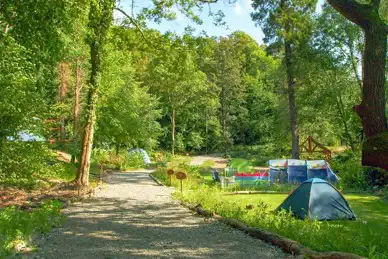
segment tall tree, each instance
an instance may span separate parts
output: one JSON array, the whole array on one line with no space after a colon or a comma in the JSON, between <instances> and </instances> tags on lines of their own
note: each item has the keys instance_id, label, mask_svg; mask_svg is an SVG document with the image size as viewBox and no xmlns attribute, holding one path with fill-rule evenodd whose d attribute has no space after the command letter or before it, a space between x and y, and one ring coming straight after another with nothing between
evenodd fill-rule
<instances>
[{"instance_id":1,"label":"tall tree","mask_svg":"<svg viewBox=\"0 0 388 259\"><path fill-rule=\"evenodd\" d=\"M216 50L215 55L217 61L216 76L216 84L220 90L220 118L222 134L222 150L226 156L233 142L232 130L232 126L236 123L239 116L246 112L245 105L245 86L242 80L243 75L242 70L242 65L237 52L235 43L232 39L226 38L221 38Z\"/></svg>"},{"instance_id":2,"label":"tall tree","mask_svg":"<svg viewBox=\"0 0 388 259\"><path fill-rule=\"evenodd\" d=\"M115 0L91 0L90 5L88 26L89 30L89 34L87 40L90 47L90 59L91 67L89 87L87 98L86 117L86 124L83 131L82 147L80 159L80 163L77 174L76 179L77 184L81 186L87 186L89 183L89 176L90 162L94 133L94 127L96 119L96 110L98 95L98 90L100 86L101 74L101 66L104 56L104 47L107 37L107 33L112 22L113 11Z\"/></svg>"},{"instance_id":3,"label":"tall tree","mask_svg":"<svg viewBox=\"0 0 388 259\"><path fill-rule=\"evenodd\" d=\"M292 158L299 158L299 138L297 118L297 110L295 100L296 71L295 56L295 49L299 46L303 45L309 37L312 29L311 16L315 9L317 0L303 0L299 1L289 0L279 0L275 1L269 0L254 0L252 5L255 11L251 15L253 20L262 26L265 36L264 41L279 46L281 43L284 53L284 63L286 74L286 79L288 90L289 107L292 142Z\"/></svg>"},{"instance_id":4,"label":"tall tree","mask_svg":"<svg viewBox=\"0 0 388 259\"><path fill-rule=\"evenodd\" d=\"M157 120L160 116L160 111L158 108L159 103L156 97L149 94L147 87L139 87L139 83L135 81L133 66L131 60L131 56L128 51L115 49L111 46L106 56L106 61L103 68L100 92L101 97L98 105L97 120L98 124L96 136L98 141L115 144L119 148L121 145L150 148L154 148L157 143L157 138L160 132L160 126ZM116 37L113 33L112 37Z\"/></svg>"},{"instance_id":5,"label":"tall tree","mask_svg":"<svg viewBox=\"0 0 388 259\"><path fill-rule=\"evenodd\" d=\"M181 39L174 36L166 35L164 38L163 48L161 46L149 67L149 78L146 82L150 85L151 91L160 96L162 101L167 105L166 113L170 114L171 130L171 149L173 156L175 151L176 119L177 116L183 107L187 105L189 101L192 101L199 97L205 88L206 77L204 73L199 70L195 62L195 52L188 46L184 44Z\"/></svg>"},{"instance_id":6,"label":"tall tree","mask_svg":"<svg viewBox=\"0 0 388 259\"><path fill-rule=\"evenodd\" d=\"M385 86L387 46L387 37L388 31L387 14L380 12L380 9L384 10L383 4L388 5L387 1L373 0L361 3L354 0L328 0L329 4L346 18L359 26L363 29L365 42L364 47L363 59L362 92L362 100L359 105L353 106L362 121L364 132L367 138L363 146L362 159L362 165L373 166L388 169L388 147L388 139L387 134L388 128L386 114Z\"/></svg>"}]
</instances>

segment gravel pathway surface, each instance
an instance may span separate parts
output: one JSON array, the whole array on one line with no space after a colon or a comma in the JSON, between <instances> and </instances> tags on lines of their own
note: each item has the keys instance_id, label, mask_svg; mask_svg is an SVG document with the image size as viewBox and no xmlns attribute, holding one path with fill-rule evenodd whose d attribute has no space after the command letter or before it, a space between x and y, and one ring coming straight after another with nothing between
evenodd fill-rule
<instances>
[{"instance_id":1,"label":"gravel pathway surface","mask_svg":"<svg viewBox=\"0 0 388 259\"><path fill-rule=\"evenodd\" d=\"M91 258L95 259L100 258L108 259L119 258L236 258L240 259L249 258L291 258L279 249L263 242L252 238L245 234L213 220L206 220L202 217L196 216L189 210L180 206L177 202L171 199L172 189L158 185L150 179L147 172L132 172L130 173L113 173L107 179L107 183L97 190L95 197L87 202L76 203L64 210L68 218L61 228L57 228L48 236L38 241L38 251L22 257L37 258Z\"/></svg>"}]
</instances>

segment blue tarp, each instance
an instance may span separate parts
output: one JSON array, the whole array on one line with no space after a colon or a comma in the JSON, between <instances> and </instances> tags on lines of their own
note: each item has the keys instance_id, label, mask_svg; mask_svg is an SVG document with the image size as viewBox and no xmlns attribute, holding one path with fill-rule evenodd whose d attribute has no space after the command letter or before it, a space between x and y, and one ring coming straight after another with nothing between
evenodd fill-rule
<instances>
[{"instance_id":1,"label":"blue tarp","mask_svg":"<svg viewBox=\"0 0 388 259\"><path fill-rule=\"evenodd\" d=\"M277 160L271 160L269 161L270 173L270 183L286 183L288 182L287 167L287 160L285 159L281 159Z\"/></svg>"},{"instance_id":2,"label":"blue tarp","mask_svg":"<svg viewBox=\"0 0 388 259\"><path fill-rule=\"evenodd\" d=\"M133 148L128 151L129 156L130 155L132 154L130 153L137 153L141 155L143 159L145 164L150 164L151 162L151 161L146 151L142 149L137 148Z\"/></svg>"},{"instance_id":3,"label":"blue tarp","mask_svg":"<svg viewBox=\"0 0 388 259\"><path fill-rule=\"evenodd\" d=\"M300 184L307 180L308 179L307 172L306 161L302 160L288 159L287 161L288 169L287 167L288 178L288 182L291 184Z\"/></svg>"},{"instance_id":4,"label":"blue tarp","mask_svg":"<svg viewBox=\"0 0 388 259\"><path fill-rule=\"evenodd\" d=\"M283 183L300 184L304 182L305 180L313 178L318 178L329 181L333 183L338 182L338 178L332 170L329 165L325 160L313 160L309 161L292 159L279 159L275 160L269 160L268 162L270 169L270 183Z\"/></svg>"},{"instance_id":5,"label":"blue tarp","mask_svg":"<svg viewBox=\"0 0 388 259\"><path fill-rule=\"evenodd\" d=\"M310 161L306 161L307 168L308 178L319 178L325 180L327 180L334 183L338 181L338 178L332 170L329 165L325 160L312 160Z\"/></svg>"},{"instance_id":6,"label":"blue tarp","mask_svg":"<svg viewBox=\"0 0 388 259\"><path fill-rule=\"evenodd\" d=\"M16 140L21 140L19 141L28 142L33 141L42 142L46 140L42 137L38 135L30 133L27 131L21 131L17 133L18 136ZM6 138L11 141L15 140L15 138L11 136L10 136Z\"/></svg>"}]
</instances>

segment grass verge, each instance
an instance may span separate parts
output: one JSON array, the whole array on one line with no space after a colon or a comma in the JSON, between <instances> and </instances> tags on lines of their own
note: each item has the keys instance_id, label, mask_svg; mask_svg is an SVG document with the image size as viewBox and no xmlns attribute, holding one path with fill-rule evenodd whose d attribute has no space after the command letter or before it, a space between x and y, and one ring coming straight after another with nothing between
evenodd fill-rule
<instances>
[{"instance_id":1,"label":"grass verge","mask_svg":"<svg viewBox=\"0 0 388 259\"><path fill-rule=\"evenodd\" d=\"M6 258L14 253L23 249L29 246L33 237L38 234L49 232L54 227L59 225L64 217L60 214L61 202L57 201L48 201L41 204L39 208L31 209L26 211L12 206L4 209L0 210L0 258Z\"/></svg>"},{"instance_id":2,"label":"grass verge","mask_svg":"<svg viewBox=\"0 0 388 259\"><path fill-rule=\"evenodd\" d=\"M187 172L189 177L184 183L184 193L176 192L173 197L189 203L200 204L206 209L228 218L235 218L249 225L273 232L294 240L317 251L339 251L352 253L371 258L388 258L388 249L387 245L388 235L388 203L379 197L363 194L350 194L345 196L358 217L358 221L320 221L300 220L285 212L276 214L272 212L288 195L283 193L269 193L249 195L228 195L216 186L209 186L201 176L199 168L191 167ZM152 174L168 186L169 182L166 168L160 168ZM178 188L179 182L175 179L171 184Z\"/></svg>"}]
</instances>

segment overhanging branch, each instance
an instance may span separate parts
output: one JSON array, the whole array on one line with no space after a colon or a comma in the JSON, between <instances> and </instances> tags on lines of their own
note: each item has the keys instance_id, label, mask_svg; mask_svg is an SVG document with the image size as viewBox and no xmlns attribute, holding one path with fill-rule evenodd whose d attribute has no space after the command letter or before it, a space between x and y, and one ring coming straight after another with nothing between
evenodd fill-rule
<instances>
[{"instance_id":1,"label":"overhanging branch","mask_svg":"<svg viewBox=\"0 0 388 259\"><path fill-rule=\"evenodd\" d=\"M145 42L152 47L154 46L149 42L140 26L135 19L126 13L125 11L118 7L114 7L114 9L120 12L137 28Z\"/></svg>"},{"instance_id":2,"label":"overhanging branch","mask_svg":"<svg viewBox=\"0 0 388 259\"><path fill-rule=\"evenodd\" d=\"M357 2L354 0L328 0L328 3L345 17L349 20L363 28L367 25L369 21L373 11L375 3L381 1L379 0L374 0L372 4L361 4Z\"/></svg>"}]
</instances>

